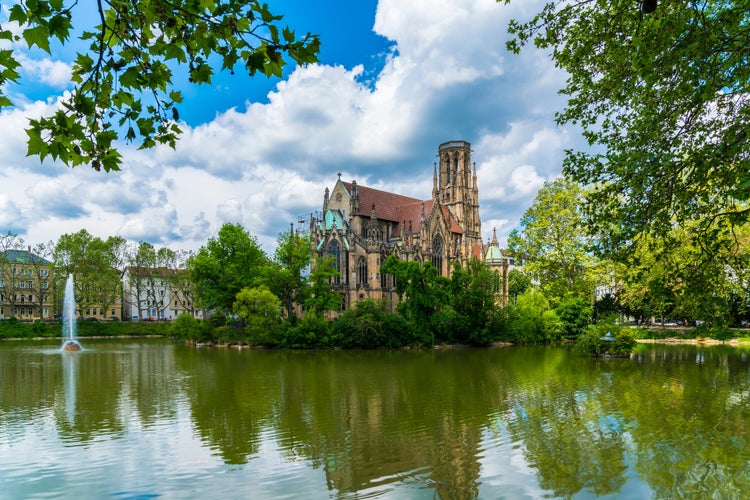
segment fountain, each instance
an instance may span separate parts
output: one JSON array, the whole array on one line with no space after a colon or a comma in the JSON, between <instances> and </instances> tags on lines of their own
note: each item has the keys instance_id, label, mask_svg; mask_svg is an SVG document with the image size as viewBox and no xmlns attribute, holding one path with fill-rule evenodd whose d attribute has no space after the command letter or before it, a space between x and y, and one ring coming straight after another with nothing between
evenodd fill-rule
<instances>
[{"instance_id":1,"label":"fountain","mask_svg":"<svg viewBox=\"0 0 750 500\"><path fill-rule=\"evenodd\" d=\"M75 295L73 277L70 273L67 279L64 293L63 316L63 340L62 351L80 351L82 348L80 343L75 340L76 325Z\"/></svg>"}]
</instances>

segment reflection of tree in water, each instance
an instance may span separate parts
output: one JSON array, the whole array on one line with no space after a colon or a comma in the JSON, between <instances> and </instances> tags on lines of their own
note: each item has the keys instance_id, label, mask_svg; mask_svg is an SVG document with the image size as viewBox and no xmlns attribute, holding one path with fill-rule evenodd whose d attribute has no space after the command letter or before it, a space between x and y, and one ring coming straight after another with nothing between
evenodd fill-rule
<instances>
[{"instance_id":1,"label":"reflection of tree in water","mask_svg":"<svg viewBox=\"0 0 750 500\"><path fill-rule=\"evenodd\" d=\"M253 352L202 351L182 356L181 365L190 375L188 390L195 424L201 435L229 463L245 463L257 452L263 430L270 429L288 460L305 460L325 470L329 489L341 492L355 492L367 488L386 488L395 481L414 481L435 488L436 493L445 497L472 497L477 495L480 473L479 446L488 415L496 411L503 398L504 376L503 363L467 361L467 357L455 352L306 352L272 351ZM498 356L499 351L466 351L470 358Z\"/></svg>"},{"instance_id":2,"label":"reflection of tree in water","mask_svg":"<svg viewBox=\"0 0 750 500\"><path fill-rule=\"evenodd\" d=\"M618 413L609 408L611 389L611 377L602 375L590 359L571 360L565 352L558 350L544 350L548 354L536 364L528 363L524 371L517 373L518 383L511 394L512 408L508 415L507 427L514 439L523 443L524 453L529 465L537 469L540 486L559 496L571 496L585 489L597 495L616 494L626 482L624 456L626 444L622 431L623 422Z\"/></svg>"},{"instance_id":3,"label":"reflection of tree in water","mask_svg":"<svg viewBox=\"0 0 750 500\"><path fill-rule=\"evenodd\" d=\"M269 370L248 353L219 349L197 350L190 349L180 352L179 365L186 375L185 390L188 395L193 422L201 438L229 464L244 464L253 456L257 454L264 428L271 427L272 403L279 390L275 370Z\"/></svg>"},{"instance_id":4,"label":"reflection of tree in water","mask_svg":"<svg viewBox=\"0 0 750 500\"><path fill-rule=\"evenodd\" d=\"M122 349L105 344L96 344L87 347L87 351L71 353L61 353L63 364L61 376L64 380L57 392L56 416L62 437L70 442L91 440L101 435L123 435L130 424L136 422L139 427L144 428L154 425L157 420L173 416L175 411L176 388L173 382L166 374L174 372L173 350L171 345L143 342L134 349Z\"/></svg>"},{"instance_id":5,"label":"reflection of tree in water","mask_svg":"<svg viewBox=\"0 0 750 500\"><path fill-rule=\"evenodd\" d=\"M346 352L298 354L285 373L284 393L279 412L279 434L307 443L309 457L326 470L329 488L351 493L366 488L385 488L390 482L414 480L434 488L437 493L446 497L476 497L480 472L478 456L482 427L486 422L486 417L500 402L501 395L490 381L497 376L486 372L489 363L466 364L466 358L456 352L392 352ZM292 447L298 443L285 443L285 448Z\"/></svg>"},{"instance_id":6,"label":"reflection of tree in water","mask_svg":"<svg viewBox=\"0 0 750 500\"><path fill-rule=\"evenodd\" d=\"M749 380L747 362L714 348L700 352L682 346L673 352L652 347L641 348L634 360L573 358L566 349L537 347L500 350L362 352L352 351L299 352L281 351L240 352L216 350L182 350L178 362L185 376L194 425L203 439L229 463L245 463L257 456L262 439L273 438L287 461L304 461L324 470L330 491L366 494L390 490L395 483L433 488L437 496L448 498L478 497L481 475L482 435L500 414L513 441L520 444L529 466L535 469L540 486L557 496L572 496L585 491L595 495L625 494L634 471L658 498L681 496L687 491L703 491L733 497L748 478L749 447L747 441Z\"/></svg>"},{"instance_id":7,"label":"reflection of tree in water","mask_svg":"<svg viewBox=\"0 0 750 500\"><path fill-rule=\"evenodd\" d=\"M655 497L668 498L683 496L687 491L699 497L739 498L744 496L750 476L750 445L747 434L750 429L750 382L747 362L736 355L737 351L728 347L679 347L659 346L647 351L647 358L660 363L640 363L637 370L632 370L620 377L618 388L623 392L621 407L625 418L639 422L631 431L635 447L636 461L635 468L654 490ZM667 383L662 375L655 376L663 372L668 374Z\"/></svg>"},{"instance_id":8,"label":"reflection of tree in water","mask_svg":"<svg viewBox=\"0 0 750 500\"><path fill-rule=\"evenodd\" d=\"M747 436L750 414L750 383L747 364L730 349L657 346L641 350L634 360L579 360L556 365L549 360L526 373L526 382L515 387L507 424L511 434L523 444L526 458L537 470L541 486L561 496L570 496L584 490L600 495L618 493L625 483L627 467L632 467L651 488L655 498L683 497L686 492L706 497L739 498L750 476L747 464L750 458Z\"/></svg>"}]
</instances>

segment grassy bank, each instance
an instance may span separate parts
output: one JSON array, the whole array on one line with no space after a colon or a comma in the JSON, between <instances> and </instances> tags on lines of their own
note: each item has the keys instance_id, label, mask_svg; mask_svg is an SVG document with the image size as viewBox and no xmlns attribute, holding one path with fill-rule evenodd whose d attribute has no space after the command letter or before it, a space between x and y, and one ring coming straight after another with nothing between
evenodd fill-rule
<instances>
[{"instance_id":1,"label":"grassy bank","mask_svg":"<svg viewBox=\"0 0 750 500\"><path fill-rule=\"evenodd\" d=\"M81 338L90 337L150 336L170 336L171 323L145 322L106 322L82 321L77 324L76 336ZM0 322L0 339L52 338L62 338L62 324L58 322L21 322L12 318Z\"/></svg>"},{"instance_id":2,"label":"grassy bank","mask_svg":"<svg viewBox=\"0 0 750 500\"><path fill-rule=\"evenodd\" d=\"M657 327L633 327L631 330L631 336L637 340L642 341L691 341L708 340L720 342L731 341L750 342L750 331L746 329L742 329L723 327L710 327L706 326L692 327Z\"/></svg>"}]
</instances>

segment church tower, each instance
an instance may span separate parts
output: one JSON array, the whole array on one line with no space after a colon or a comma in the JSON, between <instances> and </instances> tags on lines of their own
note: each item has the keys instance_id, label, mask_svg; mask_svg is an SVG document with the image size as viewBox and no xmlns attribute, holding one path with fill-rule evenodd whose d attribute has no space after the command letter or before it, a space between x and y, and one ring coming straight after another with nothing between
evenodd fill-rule
<instances>
[{"instance_id":1,"label":"church tower","mask_svg":"<svg viewBox=\"0 0 750 500\"><path fill-rule=\"evenodd\" d=\"M434 174L433 189L433 195L446 207L456 219L464 232L466 247L481 246L481 224L479 216L478 191L476 172L476 166L471 164L471 144L465 141L450 141L440 145L438 154L440 162L439 177L436 169Z\"/></svg>"}]
</instances>

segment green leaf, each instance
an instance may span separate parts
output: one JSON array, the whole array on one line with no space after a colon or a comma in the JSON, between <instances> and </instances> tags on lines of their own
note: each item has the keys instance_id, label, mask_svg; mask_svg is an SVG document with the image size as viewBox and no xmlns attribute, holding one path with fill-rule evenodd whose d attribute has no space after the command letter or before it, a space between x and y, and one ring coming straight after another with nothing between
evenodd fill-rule
<instances>
[{"instance_id":1,"label":"green leaf","mask_svg":"<svg viewBox=\"0 0 750 500\"><path fill-rule=\"evenodd\" d=\"M183 99L182 94L180 91L171 91L169 94L170 99L174 102L177 103L181 103Z\"/></svg>"},{"instance_id":2,"label":"green leaf","mask_svg":"<svg viewBox=\"0 0 750 500\"><path fill-rule=\"evenodd\" d=\"M32 120L30 123L30 127L26 131L28 137L27 146L27 156L31 156L38 155L42 161L47 154L47 144L41 139L41 129L38 121Z\"/></svg>"},{"instance_id":3,"label":"green leaf","mask_svg":"<svg viewBox=\"0 0 750 500\"><path fill-rule=\"evenodd\" d=\"M25 10L20 3L15 3L10 10L9 17L9 21L13 22L14 21L21 25L25 24L27 20L27 15Z\"/></svg>"},{"instance_id":4,"label":"green leaf","mask_svg":"<svg viewBox=\"0 0 750 500\"><path fill-rule=\"evenodd\" d=\"M29 47L37 46L46 52L50 54L49 37L49 31L43 26L37 26L32 28L29 28L23 31L23 36Z\"/></svg>"}]
</instances>

